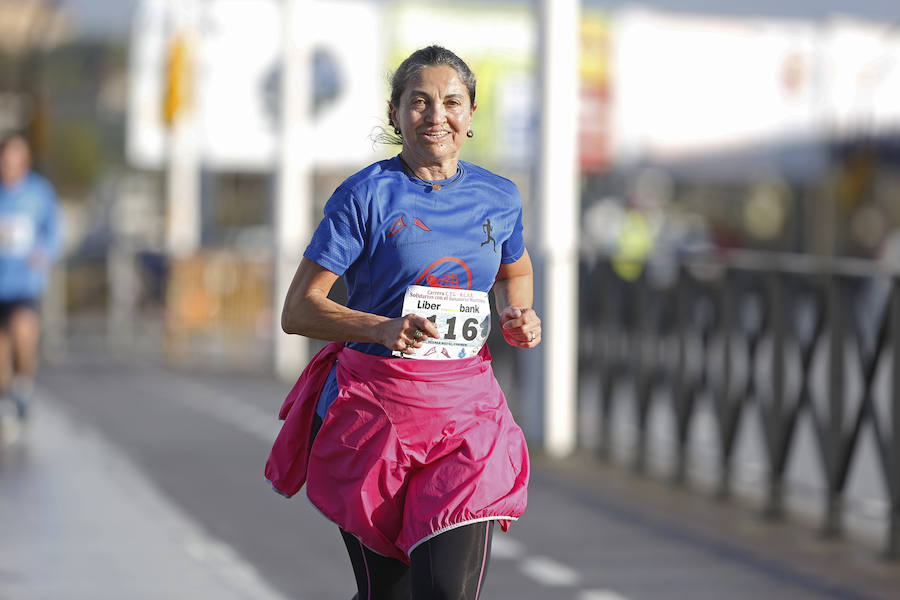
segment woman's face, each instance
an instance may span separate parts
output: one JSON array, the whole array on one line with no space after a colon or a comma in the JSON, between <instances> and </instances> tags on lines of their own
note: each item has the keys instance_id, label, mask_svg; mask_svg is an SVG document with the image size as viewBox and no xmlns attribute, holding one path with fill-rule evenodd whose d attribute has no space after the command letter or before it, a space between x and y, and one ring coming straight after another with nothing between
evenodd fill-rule
<instances>
[{"instance_id":1,"label":"woman's face","mask_svg":"<svg viewBox=\"0 0 900 600\"><path fill-rule=\"evenodd\" d=\"M30 164L30 155L27 143L22 138L16 137L11 137L0 150L0 179L6 185L11 185L19 181L28 171Z\"/></svg>"},{"instance_id":2,"label":"woman's face","mask_svg":"<svg viewBox=\"0 0 900 600\"><path fill-rule=\"evenodd\" d=\"M411 80L401 96L399 106L390 105L392 120L401 131L403 138L404 156L408 162L416 162L412 166L436 166L456 161L461 147L471 126L472 118L476 106L471 104L468 91L454 68L446 65L426 66Z\"/></svg>"}]
</instances>

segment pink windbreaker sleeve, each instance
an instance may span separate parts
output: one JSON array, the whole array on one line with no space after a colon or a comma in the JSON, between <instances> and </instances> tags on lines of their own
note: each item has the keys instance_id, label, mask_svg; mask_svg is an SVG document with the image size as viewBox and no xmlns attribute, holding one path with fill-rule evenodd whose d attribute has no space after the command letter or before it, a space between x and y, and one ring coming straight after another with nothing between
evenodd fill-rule
<instances>
[{"instance_id":1,"label":"pink windbreaker sleeve","mask_svg":"<svg viewBox=\"0 0 900 600\"><path fill-rule=\"evenodd\" d=\"M343 345L338 342L331 342L317 353L305 368L288 394L279 412L279 418L285 421L275 440L265 467L265 476L275 491L286 497L291 497L299 491L306 481L312 426L318 400L327 378Z\"/></svg>"}]
</instances>

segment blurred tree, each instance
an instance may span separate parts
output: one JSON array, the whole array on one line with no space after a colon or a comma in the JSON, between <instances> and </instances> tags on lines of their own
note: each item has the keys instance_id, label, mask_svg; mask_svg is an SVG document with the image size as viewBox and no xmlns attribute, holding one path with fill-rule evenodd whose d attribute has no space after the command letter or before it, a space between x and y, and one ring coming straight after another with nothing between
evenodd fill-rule
<instances>
[{"instance_id":1,"label":"blurred tree","mask_svg":"<svg viewBox=\"0 0 900 600\"><path fill-rule=\"evenodd\" d=\"M76 199L85 197L104 170L120 168L123 164L124 142L124 103L111 102L104 92L120 80L127 67L127 55L122 46L96 41L87 42L81 41L61 46L44 57L41 87L45 100L34 124L44 128L44 152L41 167L57 186L61 194Z\"/></svg>"},{"instance_id":2,"label":"blurred tree","mask_svg":"<svg viewBox=\"0 0 900 600\"><path fill-rule=\"evenodd\" d=\"M54 182L62 195L70 197L82 197L90 190L104 166L109 160L100 131L92 122L81 120L68 120L57 122L50 134L46 157L46 174Z\"/></svg>"}]
</instances>

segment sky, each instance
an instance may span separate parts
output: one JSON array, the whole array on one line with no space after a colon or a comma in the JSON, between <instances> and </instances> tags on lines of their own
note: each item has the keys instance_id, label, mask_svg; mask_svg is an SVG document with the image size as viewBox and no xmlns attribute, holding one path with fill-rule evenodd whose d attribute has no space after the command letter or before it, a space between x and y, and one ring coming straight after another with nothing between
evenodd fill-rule
<instances>
[{"instance_id":1,"label":"sky","mask_svg":"<svg viewBox=\"0 0 900 600\"><path fill-rule=\"evenodd\" d=\"M612 8L633 4L670 11L725 15L782 17L821 20L835 14L849 15L873 20L896 22L900 27L900 0L643 0L637 3L618 0L583 0L585 6ZM99 37L125 37L129 32L131 16L139 0L59 0L70 14L76 36ZM450 0L472 4L474 0ZM538 0L518 0L536 4ZM516 2L516 0L493 0L503 2Z\"/></svg>"}]
</instances>

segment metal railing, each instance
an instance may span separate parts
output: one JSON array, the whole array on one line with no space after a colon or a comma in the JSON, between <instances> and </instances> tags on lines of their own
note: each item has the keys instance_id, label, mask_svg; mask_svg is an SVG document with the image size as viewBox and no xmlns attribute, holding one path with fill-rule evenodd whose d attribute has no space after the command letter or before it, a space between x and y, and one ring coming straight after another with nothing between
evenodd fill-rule
<instances>
[{"instance_id":1,"label":"metal railing","mask_svg":"<svg viewBox=\"0 0 900 600\"><path fill-rule=\"evenodd\" d=\"M885 491L888 512L884 517L887 557L900 557L900 277L862 260L741 252L725 256L666 263L648 263L639 277L631 282L617 276L615 260L597 256L581 263L582 328L579 377L583 397L588 376L597 380L597 452L608 459L613 452L613 407L625 384L636 431L631 456L636 471L647 469L651 411L657 402L668 402L675 450L671 475L673 483L684 484L690 463L689 443L703 402L716 431L717 491L723 498L733 494L735 450L739 427L755 410L763 432L766 514L776 518L785 515L786 469L796 453L798 421L807 414L814 432L813 456L822 466L823 531L831 536L843 532L846 493L853 455L860 449L863 430L870 427L875 445L877 482Z\"/></svg>"}]
</instances>

